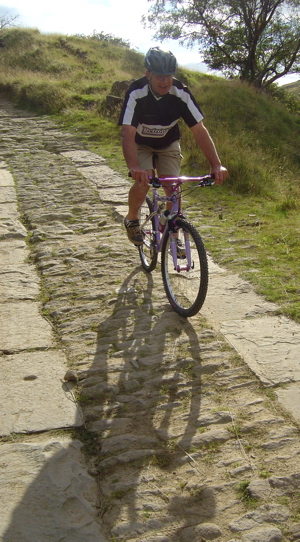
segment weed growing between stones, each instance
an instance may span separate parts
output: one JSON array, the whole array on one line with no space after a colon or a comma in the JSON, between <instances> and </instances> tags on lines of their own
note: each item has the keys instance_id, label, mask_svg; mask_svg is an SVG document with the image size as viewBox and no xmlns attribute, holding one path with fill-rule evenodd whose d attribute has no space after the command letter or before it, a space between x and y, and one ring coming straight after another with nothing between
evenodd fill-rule
<instances>
[{"instance_id":1,"label":"weed growing between stones","mask_svg":"<svg viewBox=\"0 0 300 542\"><path fill-rule=\"evenodd\" d=\"M83 450L85 454L89 457L93 457L99 454L100 450L99 440L96 433L87 430L87 429L83 427L81 428L77 428L72 431L72 438L78 438L83 444Z\"/></svg>"},{"instance_id":2,"label":"weed growing between stones","mask_svg":"<svg viewBox=\"0 0 300 542\"><path fill-rule=\"evenodd\" d=\"M158 467L163 469L170 468L172 464L173 458L173 454L169 452L171 451L167 449L163 451L155 454L151 457L151 465L154 466L158 466Z\"/></svg>"},{"instance_id":3,"label":"weed growing between stones","mask_svg":"<svg viewBox=\"0 0 300 542\"><path fill-rule=\"evenodd\" d=\"M271 471L264 470L260 470L259 473L258 472L260 478L266 479L271 478L269 477L273 474L272 473Z\"/></svg>"},{"instance_id":4,"label":"weed growing between stones","mask_svg":"<svg viewBox=\"0 0 300 542\"><path fill-rule=\"evenodd\" d=\"M242 430L241 425L233 423L231 427L228 428L229 432L231 432L235 437L240 438L242 433Z\"/></svg>"},{"instance_id":5,"label":"weed growing between stones","mask_svg":"<svg viewBox=\"0 0 300 542\"><path fill-rule=\"evenodd\" d=\"M247 508L254 509L258 504L258 499L255 498L251 496L251 494L248 489L250 482L249 480L244 480L237 485L237 492L241 501L245 504Z\"/></svg>"},{"instance_id":6,"label":"weed growing between stones","mask_svg":"<svg viewBox=\"0 0 300 542\"><path fill-rule=\"evenodd\" d=\"M295 491L297 492L294 492L290 499L291 505L292 506L293 520L295 522L299 522L300 520L300 491Z\"/></svg>"}]
</instances>

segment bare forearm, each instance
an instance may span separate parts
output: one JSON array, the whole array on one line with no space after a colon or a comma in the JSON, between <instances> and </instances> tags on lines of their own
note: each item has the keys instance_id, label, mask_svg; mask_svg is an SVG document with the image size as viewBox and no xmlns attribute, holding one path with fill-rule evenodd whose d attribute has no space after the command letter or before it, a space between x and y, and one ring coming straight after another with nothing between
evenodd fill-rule
<instances>
[{"instance_id":1,"label":"bare forearm","mask_svg":"<svg viewBox=\"0 0 300 542\"><path fill-rule=\"evenodd\" d=\"M123 125L122 130L122 147L125 160L129 170L133 179L138 182L143 183L144 186L148 185L148 177L149 173L142 169L139 162L136 144L135 139L136 130L133 126Z\"/></svg>"},{"instance_id":2,"label":"bare forearm","mask_svg":"<svg viewBox=\"0 0 300 542\"><path fill-rule=\"evenodd\" d=\"M136 146L135 141L135 135L136 131L134 127L128 126L122 126L122 148L124 157L127 165L129 169L135 168L139 167L139 163Z\"/></svg>"},{"instance_id":3,"label":"bare forearm","mask_svg":"<svg viewBox=\"0 0 300 542\"><path fill-rule=\"evenodd\" d=\"M227 170L222 165L214 143L208 131L205 127L202 122L198 123L198 124L191 128L193 134L196 142L210 164L211 170L215 177L216 183L220 184L227 178L228 174Z\"/></svg>"},{"instance_id":4,"label":"bare forearm","mask_svg":"<svg viewBox=\"0 0 300 542\"><path fill-rule=\"evenodd\" d=\"M213 166L221 165L221 161L219 157L214 143L208 131L202 123L190 129L192 131L197 144L207 159L212 168Z\"/></svg>"}]
</instances>

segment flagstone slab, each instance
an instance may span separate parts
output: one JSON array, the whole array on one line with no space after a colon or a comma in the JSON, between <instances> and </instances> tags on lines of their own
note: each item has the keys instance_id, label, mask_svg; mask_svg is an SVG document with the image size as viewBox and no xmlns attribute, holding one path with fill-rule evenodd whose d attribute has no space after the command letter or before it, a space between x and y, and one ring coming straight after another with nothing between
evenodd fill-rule
<instances>
[{"instance_id":1,"label":"flagstone slab","mask_svg":"<svg viewBox=\"0 0 300 542\"><path fill-rule=\"evenodd\" d=\"M223 322L221 332L243 358L251 369L260 379L265 385L273 385L291 382L300 382L300 325L282 316L264 316L259 318L240 320L234 320L230 322Z\"/></svg>"},{"instance_id":2,"label":"flagstone slab","mask_svg":"<svg viewBox=\"0 0 300 542\"><path fill-rule=\"evenodd\" d=\"M0 356L0 363L1 376L0 385L0 432L2 436L14 433L46 431L52 429L78 426L82 426L82 414L69 388L73 384L65 383L63 379L67 368L66 358L62 352L57 350L34 352L22 352L18 354Z\"/></svg>"},{"instance_id":3,"label":"flagstone slab","mask_svg":"<svg viewBox=\"0 0 300 542\"><path fill-rule=\"evenodd\" d=\"M62 152L61 155L69 159L78 167L85 167L98 166L105 163L105 159L98 155L89 151L83 150L75 150L71 151Z\"/></svg>"},{"instance_id":4,"label":"flagstone slab","mask_svg":"<svg viewBox=\"0 0 300 542\"><path fill-rule=\"evenodd\" d=\"M4 162L0 162L0 187L7 186L14 186L14 180L11 174L8 170L4 169L2 169L2 166L4 166Z\"/></svg>"},{"instance_id":5,"label":"flagstone slab","mask_svg":"<svg viewBox=\"0 0 300 542\"><path fill-rule=\"evenodd\" d=\"M49 348L55 346L51 325L40 315L40 303L27 301L21 301L16 303L6 303L0 304L0 351L10 350L14 351L19 350L42 348Z\"/></svg>"},{"instance_id":6,"label":"flagstone slab","mask_svg":"<svg viewBox=\"0 0 300 542\"><path fill-rule=\"evenodd\" d=\"M14 186L0 186L0 203L10 203L15 202L17 201L16 192Z\"/></svg>"},{"instance_id":7,"label":"flagstone slab","mask_svg":"<svg viewBox=\"0 0 300 542\"><path fill-rule=\"evenodd\" d=\"M40 285L38 277L34 268L27 264L22 264L18 266L5 266L0 264L0 294L1 302L16 300L35 300L39 294L40 289Z\"/></svg>"},{"instance_id":8,"label":"flagstone slab","mask_svg":"<svg viewBox=\"0 0 300 542\"><path fill-rule=\"evenodd\" d=\"M46 439L41 442L20 443L1 443L0 448L0 497L1 501L0 514L0 541L5 542L70 542L106 542L101 532L101 526L96 520L97 489L95 480L87 473L84 457L81 451L82 444L65 437L57 439Z\"/></svg>"},{"instance_id":9,"label":"flagstone slab","mask_svg":"<svg viewBox=\"0 0 300 542\"><path fill-rule=\"evenodd\" d=\"M30 254L25 241L20 239L10 239L8 240L2 240L0 243L0 265L16 265L23 264L28 255Z\"/></svg>"},{"instance_id":10,"label":"flagstone slab","mask_svg":"<svg viewBox=\"0 0 300 542\"><path fill-rule=\"evenodd\" d=\"M279 401L286 410L292 413L293 417L300 423L300 390L299 383L293 383L281 388L277 388L275 391Z\"/></svg>"},{"instance_id":11,"label":"flagstone slab","mask_svg":"<svg viewBox=\"0 0 300 542\"><path fill-rule=\"evenodd\" d=\"M205 302L201 310L201 314L210 320L215 328L219 328L222 322L263 315L263 314L274 313L278 307L274 304L267 301L255 293L253 288L250 283L243 280L237 275L225 275L219 272L215 272L216 267L212 266L210 271L214 273L210 275L207 297Z\"/></svg>"},{"instance_id":12,"label":"flagstone slab","mask_svg":"<svg viewBox=\"0 0 300 542\"><path fill-rule=\"evenodd\" d=\"M0 220L0 240L11 239L25 239L27 236L27 231L25 227L24 227L19 220L15 220L11 218L9 219L4 218Z\"/></svg>"},{"instance_id":13,"label":"flagstone slab","mask_svg":"<svg viewBox=\"0 0 300 542\"><path fill-rule=\"evenodd\" d=\"M19 214L16 203L3 203L1 204L0 205L0 219L17 219L19 216Z\"/></svg>"},{"instance_id":14,"label":"flagstone slab","mask_svg":"<svg viewBox=\"0 0 300 542\"><path fill-rule=\"evenodd\" d=\"M214 262L211 256L207 254L208 267L209 271L209 275L214 274L220 274L224 275L226 273L225 269L221 268L219 265Z\"/></svg>"}]
</instances>

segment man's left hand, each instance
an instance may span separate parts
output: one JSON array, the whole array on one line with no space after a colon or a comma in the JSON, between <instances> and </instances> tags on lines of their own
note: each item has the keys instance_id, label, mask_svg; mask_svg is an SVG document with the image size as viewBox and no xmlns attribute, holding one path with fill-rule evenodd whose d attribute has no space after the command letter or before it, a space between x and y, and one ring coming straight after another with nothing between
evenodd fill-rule
<instances>
[{"instance_id":1,"label":"man's left hand","mask_svg":"<svg viewBox=\"0 0 300 542\"><path fill-rule=\"evenodd\" d=\"M223 182L228 176L228 172L226 168L221 165L214 167L211 168L211 173L214 174L215 183L220 186Z\"/></svg>"}]
</instances>

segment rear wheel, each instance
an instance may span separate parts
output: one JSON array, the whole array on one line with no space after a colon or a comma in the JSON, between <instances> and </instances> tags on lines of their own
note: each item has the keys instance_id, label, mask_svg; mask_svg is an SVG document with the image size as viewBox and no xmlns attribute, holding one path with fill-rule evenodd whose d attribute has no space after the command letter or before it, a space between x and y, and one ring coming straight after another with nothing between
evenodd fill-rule
<instances>
[{"instance_id":1,"label":"rear wheel","mask_svg":"<svg viewBox=\"0 0 300 542\"><path fill-rule=\"evenodd\" d=\"M143 267L148 273L155 269L157 262L157 253L155 249L155 228L154 217L150 218L150 216L153 212L153 204L149 197L147 196L140 210L140 215L139 217L142 231L143 239L143 244L138 247L141 261Z\"/></svg>"},{"instance_id":2,"label":"rear wheel","mask_svg":"<svg viewBox=\"0 0 300 542\"><path fill-rule=\"evenodd\" d=\"M206 252L201 237L195 228L188 222L184 219L178 218L175 221L175 231L185 250L185 256L177 259L177 269L174 269L174 264L171 252L171 238L169 234L165 236L162 247L162 275L164 286L168 299L174 310L182 316L187 317L195 315L201 308L206 298L208 283L208 268ZM192 264L189 270L183 269L188 267L187 257L188 253L188 243L190 247Z\"/></svg>"}]
</instances>

